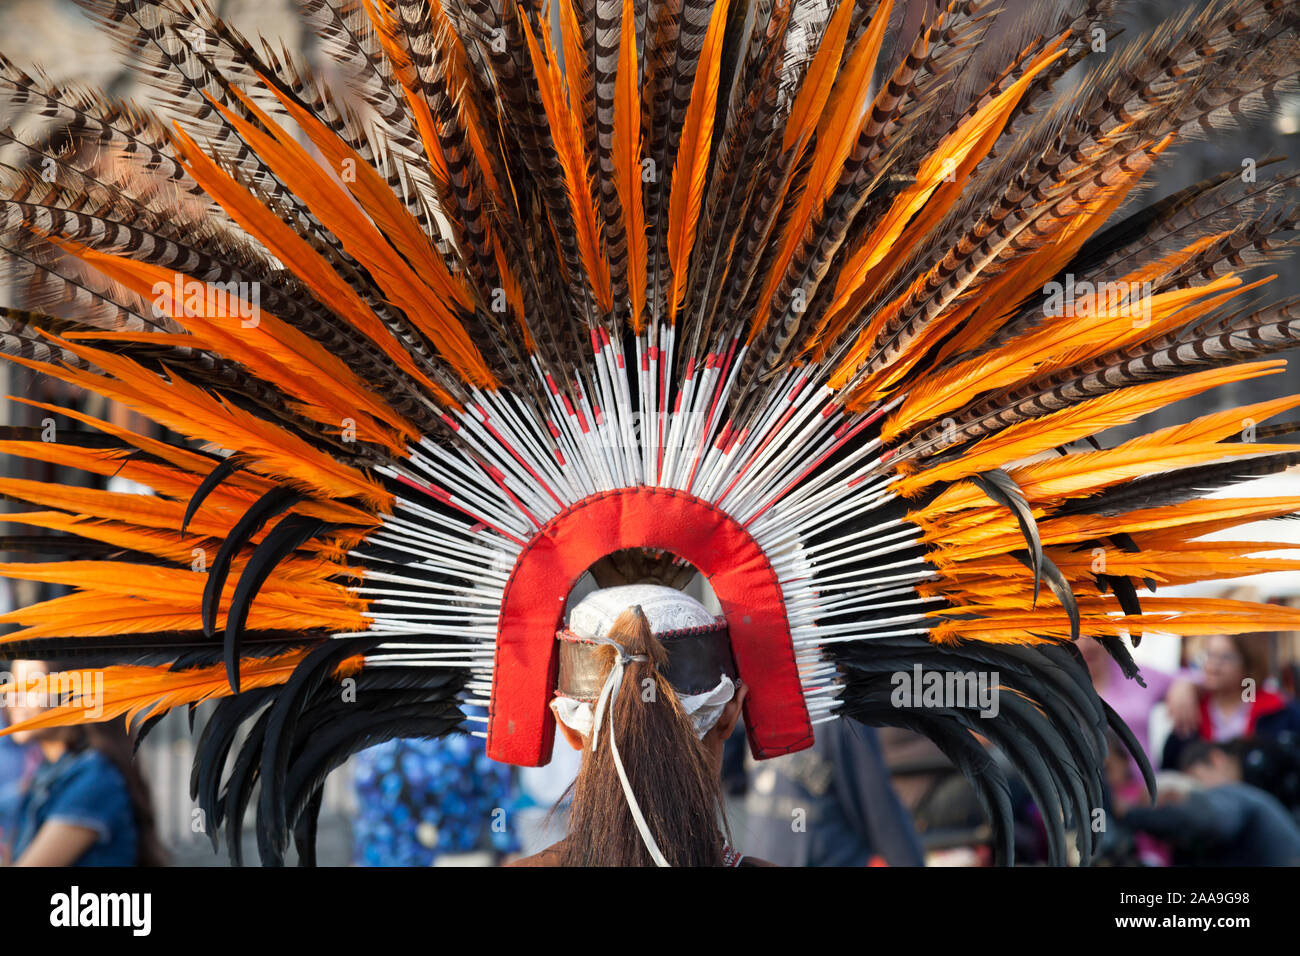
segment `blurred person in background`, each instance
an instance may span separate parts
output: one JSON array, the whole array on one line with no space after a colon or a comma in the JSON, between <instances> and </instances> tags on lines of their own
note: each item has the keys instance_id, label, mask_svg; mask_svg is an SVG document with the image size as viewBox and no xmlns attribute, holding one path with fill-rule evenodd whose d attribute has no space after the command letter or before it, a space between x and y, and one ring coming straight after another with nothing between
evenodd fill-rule
<instances>
[{"instance_id":1,"label":"blurred person in background","mask_svg":"<svg viewBox=\"0 0 1300 956\"><path fill-rule=\"evenodd\" d=\"M164 866L166 856L156 835L150 793L132 756L131 740L121 721L12 731L17 744L34 743L42 758L24 789L18 805L13 840L7 848L7 861L19 866ZM43 662L19 660L10 664L17 699L9 714L11 726L41 715L51 702L35 701L24 691L35 685L45 686L44 678L59 671Z\"/></svg>"},{"instance_id":2,"label":"blurred person in background","mask_svg":"<svg viewBox=\"0 0 1300 956\"><path fill-rule=\"evenodd\" d=\"M24 789L31 774L42 760L39 749L29 744L21 744L14 740L12 735L0 736L0 847L10 846L16 834L19 807ZM10 721L10 714L6 710L0 713L0 722L7 727Z\"/></svg>"},{"instance_id":3,"label":"blurred person in background","mask_svg":"<svg viewBox=\"0 0 1300 956\"><path fill-rule=\"evenodd\" d=\"M569 747L555 747L550 761L542 767L518 767L519 807L516 816L521 857L536 854L560 840L566 835L572 799L572 785L581 767L581 754Z\"/></svg>"},{"instance_id":4,"label":"blurred person in background","mask_svg":"<svg viewBox=\"0 0 1300 956\"><path fill-rule=\"evenodd\" d=\"M519 849L514 811L516 799L512 767L488 759L483 740L467 733L432 739L396 739L364 750L356 756L354 780L358 801L358 814L353 827L355 864L363 866L404 867L445 866L492 866Z\"/></svg>"},{"instance_id":5,"label":"blurred person in background","mask_svg":"<svg viewBox=\"0 0 1300 956\"><path fill-rule=\"evenodd\" d=\"M1076 642L1085 660L1095 690L1116 712L1131 730L1146 754L1155 762L1151 746L1150 724L1153 709L1162 702L1166 705L1175 730L1190 734L1196 729L1198 717L1197 691L1190 672L1176 675L1148 666L1141 667L1141 676L1146 686L1125 678L1121 667L1106 651L1099 641L1085 636Z\"/></svg>"},{"instance_id":6,"label":"blurred person in background","mask_svg":"<svg viewBox=\"0 0 1300 956\"><path fill-rule=\"evenodd\" d=\"M1203 740L1191 742L1182 753L1182 770L1190 782L1186 785L1166 785L1168 774L1162 774L1157 807L1133 806L1121 818L1126 827L1158 837L1174 847L1174 864L1213 866L1300 866L1300 827L1277 800L1263 790L1243 782L1240 760L1232 748L1218 743Z\"/></svg>"},{"instance_id":7,"label":"blurred person in background","mask_svg":"<svg viewBox=\"0 0 1300 956\"><path fill-rule=\"evenodd\" d=\"M1142 666L1140 674L1146 686L1125 678L1122 668L1097 640L1085 636L1076 642L1087 665L1094 688L1131 730L1153 767L1161 762L1152 745L1152 714L1160 704L1164 703L1173 732L1193 735L1199 725L1199 700L1193 672L1186 669L1174 675L1149 665ZM1107 794L1112 813L1122 814L1130 807L1145 805L1149 798L1137 763L1113 732L1106 734L1109 747L1106 764ZM1148 834L1130 832L1125 827L1107 828L1101 841L1104 860L1114 865L1169 866L1172 858L1169 846ZM1160 750L1158 737L1155 750Z\"/></svg>"},{"instance_id":8,"label":"blurred person in background","mask_svg":"<svg viewBox=\"0 0 1300 956\"><path fill-rule=\"evenodd\" d=\"M1124 822L1130 809L1150 806L1150 798L1140 771L1113 730L1106 730L1108 752L1105 765L1106 788L1104 794L1105 825L1098 837L1100 848L1096 865L1162 867L1172 865L1173 849L1169 844L1148 833L1136 831Z\"/></svg>"},{"instance_id":9,"label":"blurred person in background","mask_svg":"<svg viewBox=\"0 0 1300 956\"><path fill-rule=\"evenodd\" d=\"M1262 789L1278 799L1293 817L1300 821L1300 733L1287 731L1274 738L1265 739L1257 737L1244 738L1234 743L1231 748L1239 759L1243 782Z\"/></svg>"},{"instance_id":10,"label":"blurred person in background","mask_svg":"<svg viewBox=\"0 0 1300 956\"><path fill-rule=\"evenodd\" d=\"M780 866L860 866L869 865L924 866L921 845L911 818L894 791L875 730L846 719L818 725L813 748L761 763L754 767L745 801L747 846L758 856Z\"/></svg>"},{"instance_id":11,"label":"blurred person in background","mask_svg":"<svg viewBox=\"0 0 1300 956\"><path fill-rule=\"evenodd\" d=\"M1167 770L1181 767L1183 751L1195 740L1225 742L1248 737L1269 741L1300 734L1300 707L1283 695L1264 686L1270 672L1267 638L1259 635L1212 635L1205 640L1201 658L1202 672L1196 691L1197 699L1196 723L1194 728L1175 729L1166 740L1160 765Z\"/></svg>"}]
</instances>

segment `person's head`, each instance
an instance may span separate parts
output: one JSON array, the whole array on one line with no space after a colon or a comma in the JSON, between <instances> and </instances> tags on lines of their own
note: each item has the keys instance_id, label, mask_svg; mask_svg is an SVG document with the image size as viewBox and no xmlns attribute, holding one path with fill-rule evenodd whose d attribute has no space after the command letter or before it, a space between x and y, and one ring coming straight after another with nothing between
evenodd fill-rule
<instances>
[{"instance_id":1,"label":"person's head","mask_svg":"<svg viewBox=\"0 0 1300 956\"><path fill-rule=\"evenodd\" d=\"M1240 759L1232 748L1211 741L1199 740L1189 745L1182 754L1180 765L1181 771L1196 780L1201 786L1211 787L1240 782L1242 778L1242 771Z\"/></svg>"},{"instance_id":2,"label":"person's head","mask_svg":"<svg viewBox=\"0 0 1300 956\"><path fill-rule=\"evenodd\" d=\"M724 747L739 722L748 692L748 686L738 680L734 684L734 694L711 721L700 740L714 767L720 769ZM557 724L563 737L573 749L585 752L590 749L590 735L572 727L557 718ZM662 644L651 636L651 647L657 646L662 649ZM552 701L552 712L556 713L558 701ZM609 653L611 660L616 655L611 647ZM681 697L677 697L679 707Z\"/></svg>"},{"instance_id":3,"label":"person's head","mask_svg":"<svg viewBox=\"0 0 1300 956\"><path fill-rule=\"evenodd\" d=\"M137 830L137 866L160 866L166 863L166 854L156 834L155 819L150 792L133 757L132 739L121 719L15 731L10 735L19 743L59 742L63 746L55 752L66 751L75 754L90 750L100 753L115 766L123 778L131 803ZM8 667L15 693L13 706L9 707L8 720L11 725L37 717L57 705L57 689L65 683L56 679L62 669L57 663L33 660L14 660Z\"/></svg>"},{"instance_id":4,"label":"person's head","mask_svg":"<svg viewBox=\"0 0 1300 956\"><path fill-rule=\"evenodd\" d=\"M638 828L610 746L612 733L630 791L658 847L672 866L721 865L724 827L719 780L722 746L737 724L745 696L745 686L723 678L712 706L700 707L690 714L667 676L669 655L663 643L652 634L650 622L638 606L621 612L600 638L608 642L584 650L594 657L594 681L603 688L623 652L628 658L616 696L597 714L598 704L558 695L551 705L564 739L583 752L583 763L574 785L568 837L564 843L561 862L566 865L652 865L652 856Z\"/></svg>"},{"instance_id":5,"label":"person's head","mask_svg":"<svg viewBox=\"0 0 1300 956\"><path fill-rule=\"evenodd\" d=\"M1253 679L1258 686L1268 674L1268 660L1265 645L1261 637L1249 635L1211 635L1206 639L1203 649L1203 680L1206 690L1211 693L1241 692L1243 679Z\"/></svg>"},{"instance_id":6,"label":"person's head","mask_svg":"<svg viewBox=\"0 0 1300 956\"><path fill-rule=\"evenodd\" d=\"M34 692L35 687L44 685L50 669L42 660L13 660L8 666L11 685L13 689L12 702L7 711L7 723L12 726L20 724L38 716L48 709L48 700L41 694ZM68 728L60 727L13 731L10 736L16 743L25 744L47 740L62 739L67 736Z\"/></svg>"}]
</instances>

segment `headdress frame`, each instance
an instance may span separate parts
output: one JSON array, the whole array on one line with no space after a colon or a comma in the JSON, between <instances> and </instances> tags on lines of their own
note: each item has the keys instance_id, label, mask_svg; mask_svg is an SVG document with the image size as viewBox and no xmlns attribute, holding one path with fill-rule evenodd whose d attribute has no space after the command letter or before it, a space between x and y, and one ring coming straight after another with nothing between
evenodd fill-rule
<instances>
[{"instance_id":1,"label":"headdress frame","mask_svg":"<svg viewBox=\"0 0 1300 956\"><path fill-rule=\"evenodd\" d=\"M641 548L669 551L694 566L709 582L726 618L737 673L750 689L743 715L753 757L765 759L805 749L813 744L813 729L800 680L782 589L767 556L744 527L712 504L678 491L644 486L590 496L558 514L532 536L517 558L506 585L498 626L487 743L490 758L517 765L536 766L549 762L556 726L549 704L558 676L557 630L563 627L566 600L582 574L599 559L620 549Z\"/></svg>"}]
</instances>

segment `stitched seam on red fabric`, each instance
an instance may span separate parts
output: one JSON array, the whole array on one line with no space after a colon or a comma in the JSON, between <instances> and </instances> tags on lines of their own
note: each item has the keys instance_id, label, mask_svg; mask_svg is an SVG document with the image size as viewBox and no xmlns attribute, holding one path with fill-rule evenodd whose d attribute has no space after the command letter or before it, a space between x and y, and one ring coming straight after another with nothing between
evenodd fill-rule
<instances>
[{"instance_id":1,"label":"stitched seam on red fabric","mask_svg":"<svg viewBox=\"0 0 1300 956\"><path fill-rule=\"evenodd\" d=\"M727 515L727 519L736 523L739 529L752 543L764 560L764 569L771 581L773 590L780 605L780 611L786 623L786 631L790 632L788 612L784 600L784 593L770 560L765 552L744 526L740 525ZM807 709L805 695L800 681L800 697L804 704L803 727L806 735L799 743L779 752L788 753L796 749L802 749L803 741L813 740L813 732L810 713ZM788 654L789 665L798 673L798 667L793 644L793 634L785 649Z\"/></svg>"}]
</instances>

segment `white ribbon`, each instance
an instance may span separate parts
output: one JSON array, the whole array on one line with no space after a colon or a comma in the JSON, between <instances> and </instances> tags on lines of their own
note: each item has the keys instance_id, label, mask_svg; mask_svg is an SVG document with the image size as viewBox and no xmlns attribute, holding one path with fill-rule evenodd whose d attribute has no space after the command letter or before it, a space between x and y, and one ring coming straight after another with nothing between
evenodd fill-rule
<instances>
[{"instance_id":1,"label":"white ribbon","mask_svg":"<svg viewBox=\"0 0 1300 956\"><path fill-rule=\"evenodd\" d=\"M609 729L611 753L634 822L655 864L660 867L670 866L652 835L636 800L622 763L616 744L612 708L620 690L626 664L632 662L645 662L650 659L644 655L629 655L622 645L607 637L595 638L595 643L608 644L615 649L617 656L599 695L595 708L593 729L591 737L593 753L597 746L602 719L606 711L610 711L610 725Z\"/></svg>"}]
</instances>

